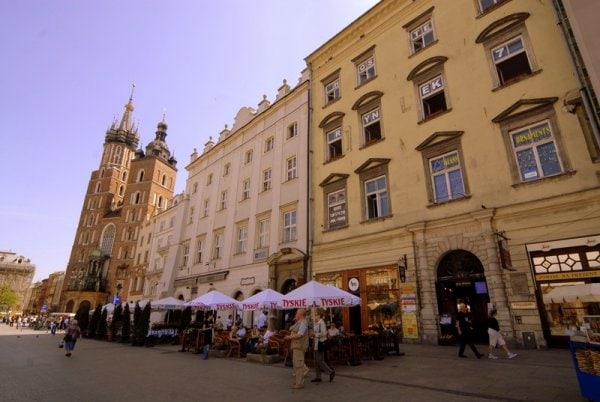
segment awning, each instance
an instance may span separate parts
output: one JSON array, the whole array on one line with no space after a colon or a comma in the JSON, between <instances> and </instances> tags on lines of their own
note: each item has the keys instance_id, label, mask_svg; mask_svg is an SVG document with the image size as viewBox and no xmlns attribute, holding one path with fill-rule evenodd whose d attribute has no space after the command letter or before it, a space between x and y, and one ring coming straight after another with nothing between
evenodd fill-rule
<instances>
[{"instance_id":1,"label":"awning","mask_svg":"<svg viewBox=\"0 0 600 402\"><path fill-rule=\"evenodd\" d=\"M582 302L600 302L600 283L593 283L589 284L567 285L557 287L551 290L547 293L543 295L543 300L545 304L555 303L572 302L579 300Z\"/></svg>"}]
</instances>

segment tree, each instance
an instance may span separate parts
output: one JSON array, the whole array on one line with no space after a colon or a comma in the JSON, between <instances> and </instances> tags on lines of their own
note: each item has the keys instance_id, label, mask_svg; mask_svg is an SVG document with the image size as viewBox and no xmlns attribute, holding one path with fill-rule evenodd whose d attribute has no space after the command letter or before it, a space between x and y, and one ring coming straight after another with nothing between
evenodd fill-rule
<instances>
[{"instance_id":1,"label":"tree","mask_svg":"<svg viewBox=\"0 0 600 402\"><path fill-rule=\"evenodd\" d=\"M83 333L87 331L89 324L89 313L90 307L89 303L82 303L79 307L77 312L74 318L78 321L78 325Z\"/></svg>"},{"instance_id":2,"label":"tree","mask_svg":"<svg viewBox=\"0 0 600 402\"><path fill-rule=\"evenodd\" d=\"M136 303L134 310L133 331L132 341L132 345L136 346L138 342L139 330L139 328L141 325L142 310L138 303Z\"/></svg>"},{"instance_id":3,"label":"tree","mask_svg":"<svg viewBox=\"0 0 600 402\"><path fill-rule=\"evenodd\" d=\"M149 329L150 324L151 304L149 301L141 312L140 317L136 326L134 330L134 334L136 345L141 346L145 344L145 339Z\"/></svg>"},{"instance_id":4,"label":"tree","mask_svg":"<svg viewBox=\"0 0 600 402\"><path fill-rule=\"evenodd\" d=\"M16 293L7 285L2 285L0 288L0 306L4 306L8 310L10 309L18 303L18 297Z\"/></svg>"},{"instance_id":5,"label":"tree","mask_svg":"<svg viewBox=\"0 0 600 402\"><path fill-rule=\"evenodd\" d=\"M99 322L98 325L96 337L99 339L105 339L107 335L107 319L108 313L106 308L102 310L102 312L101 317Z\"/></svg>"},{"instance_id":6,"label":"tree","mask_svg":"<svg viewBox=\"0 0 600 402\"><path fill-rule=\"evenodd\" d=\"M124 344L130 340L131 330L131 315L130 313L128 304L125 304L123 315L122 336L121 340Z\"/></svg>"},{"instance_id":7,"label":"tree","mask_svg":"<svg viewBox=\"0 0 600 402\"><path fill-rule=\"evenodd\" d=\"M92 315L89 326L88 327L88 335L86 335L90 338L95 338L100 320L102 312L102 308L99 304L95 309L93 314Z\"/></svg>"}]
</instances>

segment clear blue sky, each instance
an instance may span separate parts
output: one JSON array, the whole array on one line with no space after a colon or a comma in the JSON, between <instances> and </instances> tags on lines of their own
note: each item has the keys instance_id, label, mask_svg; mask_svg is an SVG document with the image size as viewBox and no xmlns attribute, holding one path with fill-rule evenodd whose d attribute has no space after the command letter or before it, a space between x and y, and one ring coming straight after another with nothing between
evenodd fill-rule
<instances>
[{"instance_id":1,"label":"clear blue sky","mask_svg":"<svg viewBox=\"0 0 600 402\"><path fill-rule=\"evenodd\" d=\"M0 150L0 250L10 250L31 259L36 266L35 281L43 279L53 272L66 269L90 173L98 168L105 133L115 116L120 117L135 81L134 115L144 147L152 138L165 109L169 128L167 142L178 161L176 193L183 190L187 176L184 168L194 148L201 150L210 135L216 139L225 124L232 126L234 118L241 106L257 107L264 93L272 102L284 78L294 87L305 65L304 58L375 4L378 0L77 0L0 1L0 87L1 145Z\"/></svg>"}]
</instances>

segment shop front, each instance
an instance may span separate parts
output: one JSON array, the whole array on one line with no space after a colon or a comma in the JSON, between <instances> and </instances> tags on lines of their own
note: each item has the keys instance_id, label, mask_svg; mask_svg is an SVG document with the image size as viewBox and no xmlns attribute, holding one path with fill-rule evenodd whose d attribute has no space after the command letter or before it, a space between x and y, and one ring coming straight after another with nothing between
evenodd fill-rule
<instances>
[{"instance_id":1,"label":"shop front","mask_svg":"<svg viewBox=\"0 0 600 402\"><path fill-rule=\"evenodd\" d=\"M550 347L568 347L569 337L582 329L585 315L600 315L600 236L592 236L583 238L569 239L526 245L531 267L536 286L536 295L544 337Z\"/></svg>"}]
</instances>

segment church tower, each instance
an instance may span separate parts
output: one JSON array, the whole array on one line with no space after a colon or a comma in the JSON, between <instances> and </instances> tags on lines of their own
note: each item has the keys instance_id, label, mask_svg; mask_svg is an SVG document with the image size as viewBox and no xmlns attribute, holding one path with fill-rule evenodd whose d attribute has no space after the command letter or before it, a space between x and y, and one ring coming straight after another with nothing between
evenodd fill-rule
<instances>
[{"instance_id":1,"label":"church tower","mask_svg":"<svg viewBox=\"0 0 600 402\"><path fill-rule=\"evenodd\" d=\"M115 119L106 133L99 168L92 172L87 188L61 294L61 310L67 312L76 312L80 306L87 306L91 311L94 307L116 300L128 300L131 285L129 281L131 268L135 262L139 230L143 223L167 206L173 196L176 174L176 160L171 154L166 142L167 128L164 118L158 125L154 140L149 143L145 152L138 147L140 142L137 128L133 121L133 89L120 121Z\"/></svg>"}]
</instances>

